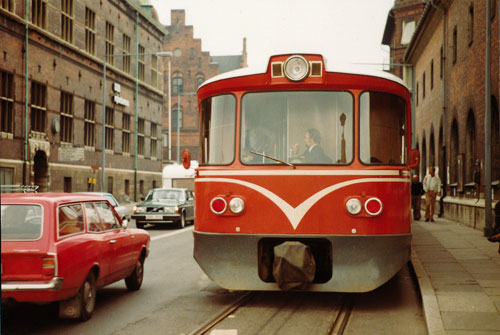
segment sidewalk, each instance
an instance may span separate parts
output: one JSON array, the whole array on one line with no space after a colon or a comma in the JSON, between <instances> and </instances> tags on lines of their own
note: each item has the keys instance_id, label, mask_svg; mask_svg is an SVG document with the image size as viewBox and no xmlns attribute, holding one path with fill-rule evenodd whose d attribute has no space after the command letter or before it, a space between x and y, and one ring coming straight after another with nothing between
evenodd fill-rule
<instances>
[{"instance_id":1,"label":"sidewalk","mask_svg":"<svg viewBox=\"0 0 500 335\"><path fill-rule=\"evenodd\" d=\"M500 334L500 255L498 251L499 243L491 243L484 237L482 232L443 218L437 218L435 222L414 221L412 225L413 238L412 243L412 260L419 282L426 322L429 334L472 334L476 335L489 334Z\"/></svg>"}]
</instances>

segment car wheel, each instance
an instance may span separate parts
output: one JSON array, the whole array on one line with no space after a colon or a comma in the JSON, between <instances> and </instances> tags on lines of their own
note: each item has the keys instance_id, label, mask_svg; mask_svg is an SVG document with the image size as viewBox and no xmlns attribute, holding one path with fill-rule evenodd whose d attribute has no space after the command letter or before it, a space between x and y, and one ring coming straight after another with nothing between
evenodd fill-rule
<instances>
[{"instance_id":1,"label":"car wheel","mask_svg":"<svg viewBox=\"0 0 500 335\"><path fill-rule=\"evenodd\" d=\"M181 216L178 222L178 227L180 228L184 228L186 225L186 217L185 212L182 212Z\"/></svg>"},{"instance_id":2,"label":"car wheel","mask_svg":"<svg viewBox=\"0 0 500 335\"><path fill-rule=\"evenodd\" d=\"M79 291L79 296L81 307L80 321L86 321L90 319L94 310L95 306L96 298L96 281L94 273L90 272L84 282Z\"/></svg>"},{"instance_id":3,"label":"car wheel","mask_svg":"<svg viewBox=\"0 0 500 335\"><path fill-rule=\"evenodd\" d=\"M136 220L136 227L140 229L144 228L144 223L140 222L137 222Z\"/></svg>"},{"instance_id":4,"label":"car wheel","mask_svg":"<svg viewBox=\"0 0 500 335\"><path fill-rule=\"evenodd\" d=\"M126 278L125 277L125 282L128 290L134 291L139 290L142 284L144 271L144 261L143 257L140 257L132 273Z\"/></svg>"}]
</instances>

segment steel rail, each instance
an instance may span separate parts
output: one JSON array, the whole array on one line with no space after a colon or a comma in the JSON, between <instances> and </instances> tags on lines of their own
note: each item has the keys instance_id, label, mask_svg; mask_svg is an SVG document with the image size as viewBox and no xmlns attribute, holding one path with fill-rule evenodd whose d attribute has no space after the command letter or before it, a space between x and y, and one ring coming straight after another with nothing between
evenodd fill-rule
<instances>
[{"instance_id":1,"label":"steel rail","mask_svg":"<svg viewBox=\"0 0 500 335\"><path fill-rule=\"evenodd\" d=\"M342 335L345 330L353 309L354 305L355 295L353 294L346 294L343 298L342 306L338 313L334 322L328 334L329 335Z\"/></svg>"}]
</instances>

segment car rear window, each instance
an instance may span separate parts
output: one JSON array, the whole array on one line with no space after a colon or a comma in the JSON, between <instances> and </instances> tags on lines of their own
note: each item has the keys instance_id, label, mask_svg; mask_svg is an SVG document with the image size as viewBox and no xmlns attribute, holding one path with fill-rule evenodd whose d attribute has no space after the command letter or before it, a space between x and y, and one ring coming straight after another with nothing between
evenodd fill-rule
<instances>
[{"instance_id":1,"label":"car rear window","mask_svg":"<svg viewBox=\"0 0 500 335\"><path fill-rule=\"evenodd\" d=\"M42 211L42 207L38 205L8 204L1 204L1 241L28 240L38 240L42 235L42 222L43 218Z\"/></svg>"}]
</instances>

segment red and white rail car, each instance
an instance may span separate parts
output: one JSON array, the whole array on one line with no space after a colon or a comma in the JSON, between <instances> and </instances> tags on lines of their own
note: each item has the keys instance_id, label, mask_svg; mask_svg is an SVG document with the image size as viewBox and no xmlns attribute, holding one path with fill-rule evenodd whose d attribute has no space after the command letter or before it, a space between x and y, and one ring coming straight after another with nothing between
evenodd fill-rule
<instances>
[{"instance_id":1,"label":"red and white rail car","mask_svg":"<svg viewBox=\"0 0 500 335\"><path fill-rule=\"evenodd\" d=\"M410 93L400 79L382 71L363 73L345 69L330 68L321 54L287 54L270 57L267 67L255 71L247 68L220 75L204 83L198 90L201 132L201 159L195 180L196 212L194 235L194 257L205 273L220 286L234 290L280 290L276 277L276 247L291 242L300 242L314 260L313 276L306 285L294 286L311 291L364 292L377 288L397 273L410 260L410 168L418 163L418 152L410 148ZM289 278L292 282L295 270L291 270Z\"/></svg>"}]
</instances>

